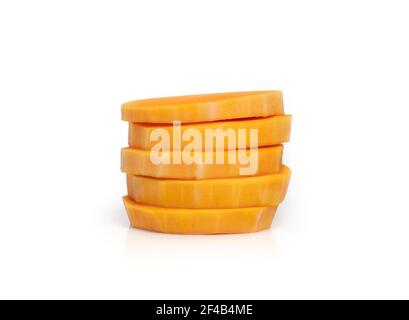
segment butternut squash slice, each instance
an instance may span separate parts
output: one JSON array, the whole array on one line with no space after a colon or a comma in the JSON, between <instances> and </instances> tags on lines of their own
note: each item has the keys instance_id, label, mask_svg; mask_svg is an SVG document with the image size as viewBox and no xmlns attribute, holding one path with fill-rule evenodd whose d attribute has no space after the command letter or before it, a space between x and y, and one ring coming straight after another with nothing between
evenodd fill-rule
<instances>
[{"instance_id":1,"label":"butternut squash slice","mask_svg":"<svg viewBox=\"0 0 409 320\"><path fill-rule=\"evenodd\" d=\"M256 232L270 228L278 206L268 207L239 208L229 209L185 209L165 208L142 205L135 202L129 197L123 198L130 222L132 227L152 231L164 233L183 234L216 234L247 233Z\"/></svg>"},{"instance_id":2,"label":"butternut squash slice","mask_svg":"<svg viewBox=\"0 0 409 320\"><path fill-rule=\"evenodd\" d=\"M127 175L128 194L135 202L143 204L161 207L176 208L214 209L276 206L284 200L287 190L291 173L289 167L283 166L279 174L251 177L222 179L190 180L160 179L155 178L138 176Z\"/></svg>"},{"instance_id":3,"label":"butternut squash slice","mask_svg":"<svg viewBox=\"0 0 409 320\"><path fill-rule=\"evenodd\" d=\"M129 122L148 123L171 123L176 120L187 123L216 121L220 120L246 118L253 117L263 117L275 115L279 115L284 113L282 92L278 91L254 91L250 92L240 92L194 95L138 100L129 102L122 104L122 119Z\"/></svg>"},{"instance_id":4,"label":"butternut squash slice","mask_svg":"<svg viewBox=\"0 0 409 320\"><path fill-rule=\"evenodd\" d=\"M251 147L250 129L258 129L258 147L269 146L285 143L289 141L290 137L292 117L291 115L283 115L264 118L246 119L214 122L195 124L182 124L181 129L181 137L188 130L198 130L201 136L205 137L206 130L221 130L224 132L233 129L236 138L235 141L236 147L230 147L227 136L224 140L223 145L218 144L214 138L213 146L206 146L204 137L200 149L205 150L231 150L240 148L239 141L239 129L246 129L246 140L245 148ZM164 129L170 137L170 150L182 150L192 141L184 141L182 138L178 139L178 143L174 144L174 128L172 124L168 125L161 125L143 124L129 123L129 146L132 148L151 150L159 141L151 141L152 132L157 129Z\"/></svg>"},{"instance_id":5,"label":"butternut squash slice","mask_svg":"<svg viewBox=\"0 0 409 320\"><path fill-rule=\"evenodd\" d=\"M199 151L195 154L202 163L197 163L187 164L183 162L174 164L173 160L176 152L180 154L176 158L183 159L193 156L190 152L186 151L163 152L160 156L171 161L168 165L163 163L155 164L151 161L150 151L137 149L123 148L121 155L121 168L122 172L132 175L148 176L158 178L183 179L211 179L240 177L244 175L241 169L249 166L240 163L238 155L241 151L245 154L247 159L250 159L250 150L212 151ZM260 148L257 150L253 150L253 152L258 152L257 161L257 171L250 175L265 175L277 173L281 170L283 149L282 145ZM212 163L205 164L207 153L212 160ZM217 164L217 157L224 160L222 164ZM230 158L235 160L235 163L229 164Z\"/></svg>"}]
</instances>

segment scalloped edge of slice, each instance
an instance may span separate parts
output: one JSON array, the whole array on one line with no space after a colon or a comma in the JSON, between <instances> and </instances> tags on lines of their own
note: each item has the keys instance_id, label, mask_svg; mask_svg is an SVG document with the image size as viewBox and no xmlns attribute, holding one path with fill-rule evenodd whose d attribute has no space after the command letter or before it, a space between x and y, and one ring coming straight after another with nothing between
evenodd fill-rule
<instances>
[{"instance_id":1,"label":"scalloped edge of slice","mask_svg":"<svg viewBox=\"0 0 409 320\"><path fill-rule=\"evenodd\" d=\"M237 92L193 95L137 100L124 103L121 107L122 120L130 122L147 123L171 123L174 121L180 121L188 123L217 121L220 120L270 116L283 114L284 112L282 91L259 91Z\"/></svg>"},{"instance_id":2,"label":"scalloped edge of slice","mask_svg":"<svg viewBox=\"0 0 409 320\"><path fill-rule=\"evenodd\" d=\"M269 229L276 214L277 206L269 207L240 208L230 209L183 209L165 208L142 205L135 202L129 197L125 196L123 200L132 227L139 229L162 233L177 234L190 234L194 235L205 234L228 234L251 233Z\"/></svg>"}]
</instances>

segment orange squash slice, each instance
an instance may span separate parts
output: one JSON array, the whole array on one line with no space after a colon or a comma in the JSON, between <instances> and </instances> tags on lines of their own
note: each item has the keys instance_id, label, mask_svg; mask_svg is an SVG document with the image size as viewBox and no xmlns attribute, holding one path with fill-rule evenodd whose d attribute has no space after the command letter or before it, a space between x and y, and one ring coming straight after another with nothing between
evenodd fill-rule
<instances>
[{"instance_id":1,"label":"orange squash slice","mask_svg":"<svg viewBox=\"0 0 409 320\"><path fill-rule=\"evenodd\" d=\"M152 231L164 233L183 234L216 234L247 233L256 232L270 228L273 219L277 210L277 206L269 207L237 208L231 209L185 209L165 208L143 205L136 203L129 197L124 197L124 202L130 222L132 227Z\"/></svg>"},{"instance_id":2,"label":"orange squash slice","mask_svg":"<svg viewBox=\"0 0 409 320\"><path fill-rule=\"evenodd\" d=\"M183 179L211 179L239 177L243 176L243 165L239 162L238 155L239 151L245 153L248 159L250 156L250 150L212 151L198 151L198 156L202 163L196 163L188 164L182 163L154 164L151 160L150 155L150 151L137 149L123 148L121 156L121 168L122 172L132 175L148 176L158 178ZM281 170L283 149L282 145L265 147L253 151L258 152L257 159L257 170L253 175L267 175L277 173ZM171 160L174 158L174 153L180 153L178 159L185 159L185 157L191 157L191 153L186 151L174 151L168 152L167 158ZM209 153L209 157L212 159L212 163L205 164L206 153ZM222 164L216 164L218 156L224 160ZM236 159L235 163L229 164L228 158Z\"/></svg>"},{"instance_id":3,"label":"orange squash slice","mask_svg":"<svg viewBox=\"0 0 409 320\"><path fill-rule=\"evenodd\" d=\"M269 146L285 143L289 141L290 137L292 117L291 115L283 115L281 116L274 116L265 118L247 119L194 124L181 124L181 136L188 130L194 129L198 131L204 138L206 130L220 130L224 131L234 129L236 140L236 148L230 148L228 142L228 138L224 138L224 146L219 146L215 141L212 146L207 146L202 142L201 150L226 150L240 148L238 141L240 129L246 129L246 144L244 148L251 148L250 130L254 129L258 129L258 147ZM150 150L159 142L155 141L151 141L152 132L157 129L165 129L170 138L170 150L182 150L191 142L182 140L177 144L173 144L174 136L174 128L173 124L165 125L139 124L134 123L130 123L129 128L129 146L132 148Z\"/></svg>"},{"instance_id":4,"label":"orange squash slice","mask_svg":"<svg viewBox=\"0 0 409 320\"><path fill-rule=\"evenodd\" d=\"M127 175L128 194L135 202L143 204L161 207L176 208L186 208L208 209L258 207L276 206L282 202L286 194L287 189L291 174L290 169L283 165L280 173L271 175L237 178L220 179L192 180L159 179L155 178Z\"/></svg>"},{"instance_id":5,"label":"orange squash slice","mask_svg":"<svg viewBox=\"0 0 409 320\"><path fill-rule=\"evenodd\" d=\"M251 92L241 92L210 94L171 97L139 100L129 102L122 104L122 119L129 122L148 123L171 123L176 120L187 123L216 121L220 120L246 118L253 117L264 117L274 115L279 115L284 113L282 93L279 91L253 91Z\"/></svg>"}]
</instances>

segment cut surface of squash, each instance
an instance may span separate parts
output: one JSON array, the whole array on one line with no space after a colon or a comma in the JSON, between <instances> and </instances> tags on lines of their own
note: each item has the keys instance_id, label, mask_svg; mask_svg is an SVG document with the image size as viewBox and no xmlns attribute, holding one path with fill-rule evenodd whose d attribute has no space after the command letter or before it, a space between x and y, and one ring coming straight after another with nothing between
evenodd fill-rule
<instances>
[{"instance_id":1,"label":"cut surface of squash","mask_svg":"<svg viewBox=\"0 0 409 320\"><path fill-rule=\"evenodd\" d=\"M122 105L122 119L129 122L148 123L171 123L175 120L188 123L218 121L219 120L247 118L254 117L263 117L275 115L279 115L284 113L282 92L278 91L253 91L249 92L239 92L195 95L138 100L127 102Z\"/></svg>"},{"instance_id":2,"label":"cut surface of squash","mask_svg":"<svg viewBox=\"0 0 409 320\"><path fill-rule=\"evenodd\" d=\"M251 139L250 134L251 130L258 129L258 147L277 145L288 142L290 138L292 117L291 115L282 115L263 118L246 119L226 121L192 124L182 124L181 127L180 137L177 137L177 143L174 145L174 126L171 124L158 125L129 123L129 145L131 148L151 150L159 141L152 141L153 132L158 129L166 131L170 138L170 150L183 150L192 141L183 139L184 134L192 130L199 132L201 137L206 137L206 130L227 132L233 130L236 138L234 147L230 147L227 135L224 139L223 145L218 144L215 138L212 146L206 145L204 138L201 144L200 150L228 150L237 149L242 147L247 148L251 147ZM239 139L240 135L239 130L241 131L245 129L246 138L245 142L245 146L240 146Z\"/></svg>"},{"instance_id":3,"label":"cut surface of squash","mask_svg":"<svg viewBox=\"0 0 409 320\"><path fill-rule=\"evenodd\" d=\"M245 154L248 160L250 157L250 150L212 151L198 151L196 155L203 163L195 163L187 164L183 162L166 164L164 163L156 164L152 163L150 151L137 149L123 148L121 154L121 168L122 172L133 175L145 176L159 178L182 179L190 179L194 180L201 179L211 179L240 177L244 174L240 169L248 166L240 163L238 155L241 152ZM258 153L257 158L257 171L252 175L266 175L278 173L281 169L283 149L281 144L276 146L259 148L252 151ZM173 160L176 152L181 154L176 158L184 159L193 155L187 151L172 151L165 155L166 151L160 155L165 159ZM208 155L212 159L212 163L206 164L205 160ZM224 159L223 163L217 164L217 157ZM235 160L235 163L229 164L230 158Z\"/></svg>"},{"instance_id":4,"label":"cut surface of squash","mask_svg":"<svg viewBox=\"0 0 409 320\"><path fill-rule=\"evenodd\" d=\"M164 233L183 234L218 234L241 233L248 233L260 231L270 228L273 219L277 210L277 206L269 207L237 208L233 209L185 209L165 208L143 205L136 203L128 196L123 198L127 212L132 227L152 231Z\"/></svg>"},{"instance_id":5,"label":"cut surface of squash","mask_svg":"<svg viewBox=\"0 0 409 320\"><path fill-rule=\"evenodd\" d=\"M176 208L209 208L213 209L224 208L266 207L271 206L276 206L282 202L286 194L291 174L290 168L283 166L278 174L251 177L220 179L194 180L159 179L155 178L138 176L127 175L128 194L135 202L143 204L161 207Z\"/></svg>"}]
</instances>

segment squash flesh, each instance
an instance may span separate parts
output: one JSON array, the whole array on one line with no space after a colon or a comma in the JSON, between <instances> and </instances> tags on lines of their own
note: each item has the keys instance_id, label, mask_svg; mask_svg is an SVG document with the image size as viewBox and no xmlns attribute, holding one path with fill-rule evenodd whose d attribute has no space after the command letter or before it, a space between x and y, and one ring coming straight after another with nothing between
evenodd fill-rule
<instances>
[{"instance_id":1,"label":"squash flesh","mask_svg":"<svg viewBox=\"0 0 409 320\"><path fill-rule=\"evenodd\" d=\"M239 119L253 117L263 117L275 115L279 115L284 113L282 92L278 91L252 91L250 92L241 92L210 94L160 98L131 101L123 104L121 109L122 113L122 120L130 122L145 123L172 123L175 119L186 123L207 122L231 119Z\"/></svg>"},{"instance_id":2,"label":"squash flesh","mask_svg":"<svg viewBox=\"0 0 409 320\"><path fill-rule=\"evenodd\" d=\"M164 233L183 234L216 234L247 233L256 232L270 228L277 209L277 206L269 207L237 208L233 209L185 209L165 208L142 205L135 202L130 197L124 197L123 199L132 227L152 231Z\"/></svg>"},{"instance_id":3,"label":"squash flesh","mask_svg":"<svg viewBox=\"0 0 409 320\"><path fill-rule=\"evenodd\" d=\"M283 200L286 194L291 174L290 169L283 165L281 171L277 174L252 177L220 179L193 180L160 179L148 177L136 176L127 175L128 196L138 203L154 206L171 208L216 209L225 208L278 206Z\"/></svg>"},{"instance_id":4,"label":"squash flesh","mask_svg":"<svg viewBox=\"0 0 409 320\"><path fill-rule=\"evenodd\" d=\"M200 132L201 136L205 137L205 130L228 130L233 129L237 138L240 136L238 132L241 128L246 130L246 143L245 148L250 148L250 130L254 129L258 129L258 147L278 145L290 141L292 115L283 115L281 116L274 116L265 118L247 119L195 124L182 124L181 129L181 134L188 130L194 129ZM181 141L179 146L173 144L173 136L174 128L172 124L160 125L129 123L129 134L128 141L131 148L147 150L151 150L157 143L156 141L151 141L152 132L157 129L165 129L170 137L170 150L183 150L191 141ZM215 143L211 148L205 145L199 150L222 150ZM228 150L230 145L225 141L223 150ZM238 140L236 138L236 146L239 146Z\"/></svg>"},{"instance_id":5,"label":"squash flesh","mask_svg":"<svg viewBox=\"0 0 409 320\"><path fill-rule=\"evenodd\" d=\"M240 169L243 165L236 161L236 164L228 164L229 153L237 159L237 150L227 151L205 151L212 154L213 164L187 164L183 163L157 164L152 163L150 156L150 152L146 150L123 148L121 155L121 168L122 172L132 175L148 176L149 177L175 179L196 179L194 180L240 177ZM258 148L258 162L256 175L267 175L277 173L281 170L283 149L282 145L277 146ZM224 164L216 164L217 153L223 153L224 160ZM173 160L173 152L187 153L183 151L174 151L169 153L169 158ZM203 151L199 151L200 159L205 159ZM251 150L241 150L248 155Z\"/></svg>"}]
</instances>

